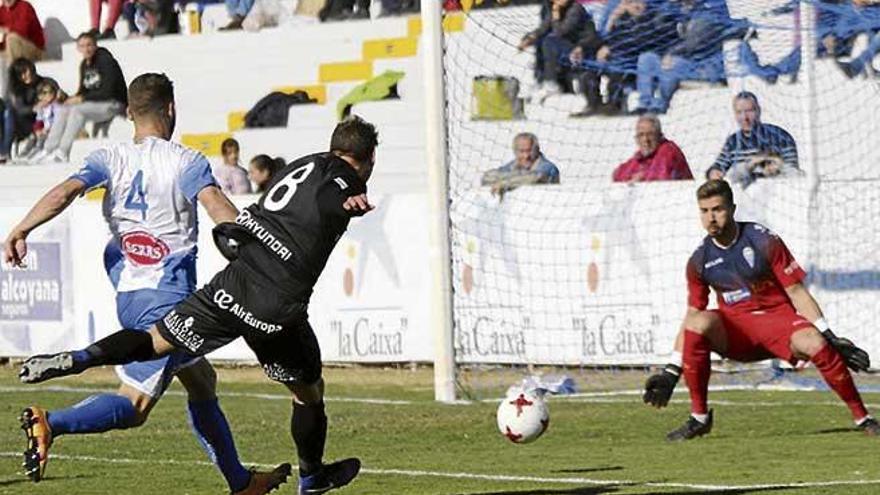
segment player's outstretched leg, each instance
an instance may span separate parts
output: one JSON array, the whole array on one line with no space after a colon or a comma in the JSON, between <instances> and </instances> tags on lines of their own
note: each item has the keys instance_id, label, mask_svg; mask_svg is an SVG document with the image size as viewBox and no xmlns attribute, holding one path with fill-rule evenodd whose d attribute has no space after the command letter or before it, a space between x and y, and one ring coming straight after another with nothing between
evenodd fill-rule
<instances>
[{"instance_id":1,"label":"player's outstretched leg","mask_svg":"<svg viewBox=\"0 0 880 495\"><path fill-rule=\"evenodd\" d=\"M813 363L820 372L828 385L844 402L850 410L857 427L866 434L870 436L880 436L880 424L869 414L855 385L850 372L840 354L833 346L828 344L822 335L816 329L808 328L792 334L791 343L792 350L797 354L809 356L809 360Z\"/></svg>"},{"instance_id":2,"label":"player's outstretched leg","mask_svg":"<svg viewBox=\"0 0 880 495\"><path fill-rule=\"evenodd\" d=\"M124 329L102 339L83 350L53 354L32 356L23 363L19 373L20 380L25 383L39 383L53 378L81 373L89 368L102 365L121 364L137 361L146 361L158 357L153 348L153 341L150 333L141 331ZM168 350L163 350L163 354L171 351L170 344Z\"/></svg>"},{"instance_id":3,"label":"player's outstretched leg","mask_svg":"<svg viewBox=\"0 0 880 495\"><path fill-rule=\"evenodd\" d=\"M39 482L44 476L48 460L48 451L53 439L52 432L47 419L46 411L36 406L32 406L23 410L20 418L21 426L27 437L27 444L24 454L23 466L28 477L35 482Z\"/></svg>"},{"instance_id":4,"label":"player's outstretched leg","mask_svg":"<svg viewBox=\"0 0 880 495\"><path fill-rule=\"evenodd\" d=\"M691 404L691 415L683 425L667 434L667 441L683 441L707 434L712 430L712 415L708 407L708 387L711 370L710 365L711 342L704 334L687 328L684 332L683 374L690 392Z\"/></svg>"}]
</instances>

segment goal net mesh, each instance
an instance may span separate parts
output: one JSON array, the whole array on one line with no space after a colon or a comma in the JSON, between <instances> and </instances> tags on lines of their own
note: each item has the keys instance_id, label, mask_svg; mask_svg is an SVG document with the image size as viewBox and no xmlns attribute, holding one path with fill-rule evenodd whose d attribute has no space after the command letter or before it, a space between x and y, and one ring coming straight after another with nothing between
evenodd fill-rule
<instances>
[{"instance_id":1,"label":"goal net mesh","mask_svg":"<svg viewBox=\"0 0 880 495\"><path fill-rule=\"evenodd\" d=\"M580 390L638 389L649 369L667 362L686 307L684 264L703 236L693 193L717 159L728 136L740 130L732 101L738 92L751 91L760 103L760 122L784 128L797 145L797 167L772 178L759 178L763 167L789 160L775 149L763 150L772 160L735 179L728 170L738 205L737 220L757 221L779 233L809 274L808 282L833 328L879 356L880 336L871 330L880 310L880 257L876 253L880 232L874 219L880 208L880 171L874 155L880 130L880 87L868 52L880 43L880 7L861 7L836 2L612 0L574 3L588 14L607 53L584 51L583 59L569 57L570 47L549 35L520 50L523 39L538 28L550 2L446 13L464 17L463 27L444 34L444 56L454 321L454 349L460 395L493 395L529 375L568 375ZM695 180L632 183L611 181L616 168L636 154L637 111L648 102L640 76L649 70L650 52L656 53L652 111L659 111L663 134L683 151ZM536 184L498 168L515 160L514 137L523 131L537 136L540 154L559 168L559 184ZM773 366L721 363L713 383L754 385L778 378ZM659 85L670 74L681 81L664 109ZM593 115L581 115L592 87L597 87L601 105ZM676 45L703 37L700 49L680 52ZM695 63L675 65L674 52ZM555 61L555 76L547 73L548 60Z\"/></svg>"}]
</instances>

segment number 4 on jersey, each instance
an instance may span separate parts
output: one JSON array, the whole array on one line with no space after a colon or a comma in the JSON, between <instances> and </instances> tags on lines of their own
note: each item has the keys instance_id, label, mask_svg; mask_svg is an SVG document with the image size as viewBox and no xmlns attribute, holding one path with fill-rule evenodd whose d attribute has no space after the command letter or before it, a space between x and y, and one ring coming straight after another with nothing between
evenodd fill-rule
<instances>
[{"instance_id":1,"label":"number 4 on jersey","mask_svg":"<svg viewBox=\"0 0 880 495\"><path fill-rule=\"evenodd\" d=\"M145 198L145 192L143 188L143 171L138 171L134 177L124 207L128 209L140 211L142 215L142 219L145 220L146 214L148 207Z\"/></svg>"}]
</instances>

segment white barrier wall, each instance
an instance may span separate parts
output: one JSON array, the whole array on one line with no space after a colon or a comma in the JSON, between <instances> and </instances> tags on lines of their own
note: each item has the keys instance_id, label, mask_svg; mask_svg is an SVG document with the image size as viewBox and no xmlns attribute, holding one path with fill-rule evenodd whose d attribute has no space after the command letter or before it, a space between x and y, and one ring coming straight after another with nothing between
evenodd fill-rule
<instances>
[{"instance_id":1,"label":"white barrier wall","mask_svg":"<svg viewBox=\"0 0 880 495\"><path fill-rule=\"evenodd\" d=\"M464 266L456 266L456 351L461 362L530 362L592 364L662 362L668 353L685 307L684 265L703 235L693 198L693 181L584 189L561 186L531 187L511 193L501 202L484 191L474 191L468 211L458 210L453 216L466 233L454 240L453 249L467 249L468 281L463 281ZM326 361L361 362L432 361L432 339L428 332L428 252L425 196L404 194L376 197L377 211L353 222L335 250L315 290L310 315ZM102 251L109 234L101 217L99 203L79 201L60 218L32 234L32 259L27 270L0 270L0 355L19 356L83 346L117 329L113 293L102 266ZM823 281L813 287L834 328L877 354L880 344L868 323L878 314L877 288L870 284L855 286L845 281L849 273L868 278L879 269L877 256L845 257L845 265L832 253L839 248L841 235L829 229L848 229L847 225L866 225L870 212L851 213L815 237L808 228L806 182L799 180L764 181L737 195L739 219L758 220L779 232L799 261ZM204 282L225 263L210 243L207 218L202 221L198 278ZM0 208L0 237L27 211L24 207ZM254 359L244 344L238 341L216 353L215 358ZM817 260L808 259L816 241L819 252L830 253ZM255 198L249 197L236 201L243 207Z\"/></svg>"},{"instance_id":2,"label":"white barrier wall","mask_svg":"<svg viewBox=\"0 0 880 495\"><path fill-rule=\"evenodd\" d=\"M432 359L430 340L427 335L427 278L424 274L424 261L427 250L427 232L422 222L427 213L423 195L398 195L372 198L378 208L368 216L352 221L348 233L340 241L317 286L310 308L310 320L319 338L325 361L428 361ZM27 269L0 268L0 356L20 356L84 346L118 329L113 291L103 268L103 249L110 235L101 215L100 202L81 201L47 226L39 229L29 239L32 257ZM213 246L209 232L210 220L202 215L198 264L200 281L205 282L226 264ZM4 240L9 230L28 210L23 207L0 208L0 235ZM215 353L214 357L234 359L254 359L241 340ZM248 206L256 197L243 197L236 200L239 206Z\"/></svg>"}]
</instances>

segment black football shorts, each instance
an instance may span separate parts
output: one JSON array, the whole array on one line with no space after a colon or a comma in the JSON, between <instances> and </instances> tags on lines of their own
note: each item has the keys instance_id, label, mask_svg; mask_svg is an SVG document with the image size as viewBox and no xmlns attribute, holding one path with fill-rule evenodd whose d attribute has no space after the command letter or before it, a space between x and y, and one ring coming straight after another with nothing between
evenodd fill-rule
<instances>
[{"instance_id":1,"label":"black football shorts","mask_svg":"<svg viewBox=\"0 0 880 495\"><path fill-rule=\"evenodd\" d=\"M231 342L241 336L253 351L268 377L278 382L308 385L317 382L321 376L321 356L317 340L307 318L307 304L291 301L272 288L256 284L246 271L234 262L221 271L206 285L188 297L156 324L161 335L175 346L193 355L205 355Z\"/></svg>"}]
</instances>

